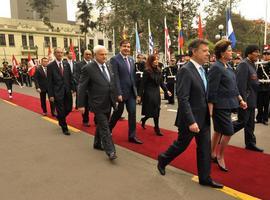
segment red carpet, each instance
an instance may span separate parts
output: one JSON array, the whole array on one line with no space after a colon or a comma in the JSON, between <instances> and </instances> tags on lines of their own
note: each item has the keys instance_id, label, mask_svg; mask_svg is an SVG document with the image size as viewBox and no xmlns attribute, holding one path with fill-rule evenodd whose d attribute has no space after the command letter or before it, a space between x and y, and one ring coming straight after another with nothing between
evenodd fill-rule
<instances>
[{"instance_id":1,"label":"red carpet","mask_svg":"<svg viewBox=\"0 0 270 200\"><path fill-rule=\"evenodd\" d=\"M266 154L253 152L240 148L229 146L226 150L226 160L227 166L230 171L227 173L221 172L215 164L212 165L212 177L216 180L231 188L261 199L270 199L270 191L268 188L270 184L270 155ZM153 128L149 126L144 130L138 125L137 131L138 137L145 143L141 145L132 144L127 142L127 121L119 121L113 132L113 138L115 143L119 145L152 158L156 159L159 153L167 149L167 148L177 136L176 132L167 130L163 130L165 136L161 137L155 136L153 132ZM194 174L197 174L196 165L196 146L194 140L187 150L172 163L173 166ZM41 113L40 103L38 98L33 97L18 93L14 93L13 98L11 102L34 112ZM80 113L75 111L68 116L68 123L74 127L89 133L93 135L95 127L93 125L93 116L90 117L92 126L90 128L86 128L81 125L81 117ZM8 100L6 90L0 89L0 98ZM121 160L121 155L119 155L119 156Z\"/></svg>"}]
</instances>

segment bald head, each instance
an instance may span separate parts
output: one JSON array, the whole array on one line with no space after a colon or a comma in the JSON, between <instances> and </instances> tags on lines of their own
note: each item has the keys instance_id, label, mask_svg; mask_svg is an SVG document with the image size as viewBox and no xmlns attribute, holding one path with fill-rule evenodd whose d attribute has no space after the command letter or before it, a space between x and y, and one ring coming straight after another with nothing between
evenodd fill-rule
<instances>
[{"instance_id":1,"label":"bald head","mask_svg":"<svg viewBox=\"0 0 270 200\"><path fill-rule=\"evenodd\" d=\"M54 54L55 58L59 61L61 61L63 57L63 49L59 47L58 47L54 49Z\"/></svg>"},{"instance_id":2,"label":"bald head","mask_svg":"<svg viewBox=\"0 0 270 200\"><path fill-rule=\"evenodd\" d=\"M90 61L92 58L92 52L89 50L85 50L84 53L84 59L88 61Z\"/></svg>"}]
</instances>

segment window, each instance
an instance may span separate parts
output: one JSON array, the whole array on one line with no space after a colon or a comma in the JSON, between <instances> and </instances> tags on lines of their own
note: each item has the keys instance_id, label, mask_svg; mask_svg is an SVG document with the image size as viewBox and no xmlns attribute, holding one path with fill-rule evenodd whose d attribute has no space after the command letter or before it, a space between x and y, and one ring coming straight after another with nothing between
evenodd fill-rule
<instances>
[{"instance_id":1,"label":"window","mask_svg":"<svg viewBox=\"0 0 270 200\"><path fill-rule=\"evenodd\" d=\"M64 48L68 48L68 39L66 38L64 38Z\"/></svg>"},{"instance_id":2,"label":"window","mask_svg":"<svg viewBox=\"0 0 270 200\"><path fill-rule=\"evenodd\" d=\"M28 44L27 46L27 36L26 35L22 35L22 44L23 48L27 48Z\"/></svg>"},{"instance_id":3,"label":"window","mask_svg":"<svg viewBox=\"0 0 270 200\"><path fill-rule=\"evenodd\" d=\"M88 49L91 50L94 48L94 40L93 39L89 39Z\"/></svg>"},{"instance_id":4,"label":"window","mask_svg":"<svg viewBox=\"0 0 270 200\"><path fill-rule=\"evenodd\" d=\"M55 37L50 38L52 39L52 47L55 48L57 47L57 38Z\"/></svg>"},{"instance_id":5,"label":"window","mask_svg":"<svg viewBox=\"0 0 270 200\"><path fill-rule=\"evenodd\" d=\"M111 53L112 51L112 41L108 41L108 49Z\"/></svg>"},{"instance_id":6,"label":"window","mask_svg":"<svg viewBox=\"0 0 270 200\"><path fill-rule=\"evenodd\" d=\"M104 45L104 40L103 39L99 39L98 41L98 45Z\"/></svg>"},{"instance_id":7,"label":"window","mask_svg":"<svg viewBox=\"0 0 270 200\"><path fill-rule=\"evenodd\" d=\"M30 48L34 48L34 40L33 35L29 35L28 39L29 37L29 44Z\"/></svg>"},{"instance_id":8,"label":"window","mask_svg":"<svg viewBox=\"0 0 270 200\"><path fill-rule=\"evenodd\" d=\"M44 39L44 45L45 47L49 47L50 45L50 37L45 36Z\"/></svg>"},{"instance_id":9,"label":"window","mask_svg":"<svg viewBox=\"0 0 270 200\"><path fill-rule=\"evenodd\" d=\"M72 39L70 37L69 41L70 39L70 45L72 43Z\"/></svg>"},{"instance_id":10,"label":"window","mask_svg":"<svg viewBox=\"0 0 270 200\"><path fill-rule=\"evenodd\" d=\"M5 34L0 34L0 45L2 46L6 46L6 43Z\"/></svg>"},{"instance_id":11,"label":"window","mask_svg":"<svg viewBox=\"0 0 270 200\"><path fill-rule=\"evenodd\" d=\"M8 34L9 42L9 46L15 46L15 42L14 35L12 34Z\"/></svg>"}]
</instances>

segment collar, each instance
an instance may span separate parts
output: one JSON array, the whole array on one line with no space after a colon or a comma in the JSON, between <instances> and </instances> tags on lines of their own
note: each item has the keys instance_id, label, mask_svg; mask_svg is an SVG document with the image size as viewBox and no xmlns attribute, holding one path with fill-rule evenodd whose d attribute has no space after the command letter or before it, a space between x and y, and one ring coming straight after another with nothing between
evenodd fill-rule
<instances>
[{"instance_id":1,"label":"collar","mask_svg":"<svg viewBox=\"0 0 270 200\"><path fill-rule=\"evenodd\" d=\"M101 69L102 64L104 66L105 66L106 69L106 63L100 64L102 63L100 63L96 60L94 60Z\"/></svg>"},{"instance_id":2,"label":"collar","mask_svg":"<svg viewBox=\"0 0 270 200\"><path fill-rule=\"evenodd\" d=\"M63 67L63 64L62 60L60 61L59 62L56 58L56 62L59 67L59 63L61 63Z\"/></svg>"},{"instance_id":3,"label":"collar","mask_svg":"<svg viewBox=\"0 0 270 200\"><path fill-rule=\"evenodd\" d=\"M91 62L91 60L87 61L85 58L84 60L87 64Z\"/></svg>"},{"instance_id":4,"label":"collar","mask_svg":"<svg viewBox=\"0 0 270 200\"><path fill-rule=\"evenodd\" d=\"M196 68L198 71L201 66L202 68L202 65L201 65L192 59L190 59L190 62L192 62Z\"/></svg>"},{"instance_id":5,"label":"collar","mask_svg":"<svg viewBox=\"0 0 270 200\"><path fill-rule=\"evenodd\" d=\"M128 56L124 56L120 51L120 54L124 60L126 57L128 60Z\"/></svg>"}]
</instances>

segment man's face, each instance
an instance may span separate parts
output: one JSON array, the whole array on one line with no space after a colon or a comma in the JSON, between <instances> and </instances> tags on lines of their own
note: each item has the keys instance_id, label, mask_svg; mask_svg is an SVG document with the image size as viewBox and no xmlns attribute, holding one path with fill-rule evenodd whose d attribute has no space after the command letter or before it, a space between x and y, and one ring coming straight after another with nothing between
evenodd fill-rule
<instances>
[{"instance_id":1,"label":"man's face","mask_svg":"<svg viewBox=\"0 0 270 200\"><path fill-rule=\"evenodd\" d=\"M42 59L41 64L43 67L47 67L49 61L47 60L49 59Z\"/></svg>"},{"instance_id":2,"label":"man's face","mask_svg":"<svg viewBox=\"0 0 270 200\"><path fill-rule=\"evenodd\" d=\"M193 50L193 59L201 65L202 65L208 62L210 54L209 51L208 45L204 44L201 44L198 48Z\"/></svg>"},{"instance_id":3,"label":"man's face","mask_svg":"<svg viewBox=\"0 0 270 200\"><path fill-rule=\"evenodd\" d=\"M269 53L265 53L263 56L263 60L266 61L270 61L270 51Z\"/></svg>"},{"instance_id":4,"label":"man's face","mask_svg":"<svg viewBox=\"0 0 270 200\"><path fill-rule=\"evenodd\" d=\"M120 47L120 51L122 55L126 56L130 55L130 43L123 43Z\"/></svg>"},{"instance_id":5,"label":"man's face","mask_svg":"<svg viewBox=\"0 0 270 200\"><path fill-rule=\"evenodd\" d=\"M87 50L84 52L84 59L88 61L90 61L92 59L92 55L91 51Z\"/></svg>"},{"instance_id":6,"label":"man's face","mask_svg":"<svg viewBox=\"0 0 270 200\"><path fill-rule=\"evenodd\" d=\"M55 58L59 61L62 60L63 56L63 50L61 48L57 48L54 53Z\"/></svg>"},{"instance_id":7,"label":"man's face","mask_svg":"<svg viewBox=\"0 0 270 200\"><path fill-rule=\"evenodd\" d=\"M70 60L72 60L72 52L70 52L67 54L67 58Z\"/></svg>"},{"instance_id":8,"label":"man's face","mask_svg":"<svg viewBox=\"0 0 270 200\"><path fill-rule=\"evenodd\" d=\"M105 49L100 49L100 50L96 52L95 57L96 61L101 64L104 64L107 60L107 50Z\"/></svg>"},{"instance_id":9,"label":"man's face","mask_svg":"<svg viewBox=\"0 0 270 200\"><path fill-rule=\"evenodd\" d=\"M143 60L143 56L142 55L138 55L137 58L137 62L142 62Z\"/></svg>"},{"instance_id":10,"label":"man's face","mask_svg":"<svg viewBox=\"0 0 270 200\"><path fill-rule=\"evenodd\" d=\"M172 58L170 61L170 63L171 65L175 65L176 63L176 59Z\"/></svg>"},{"instance_id":11,"label":"man's face","mask_svg":"<svg viewBox=\"0 0 270 200\"><path fill-rule=\"evenodd\" d=\"M252 62L256 62L259 58L260 54L259 50L257 50L253 52L249 54L248 53L248 57Z\"/></svg>"}]
</instances>

